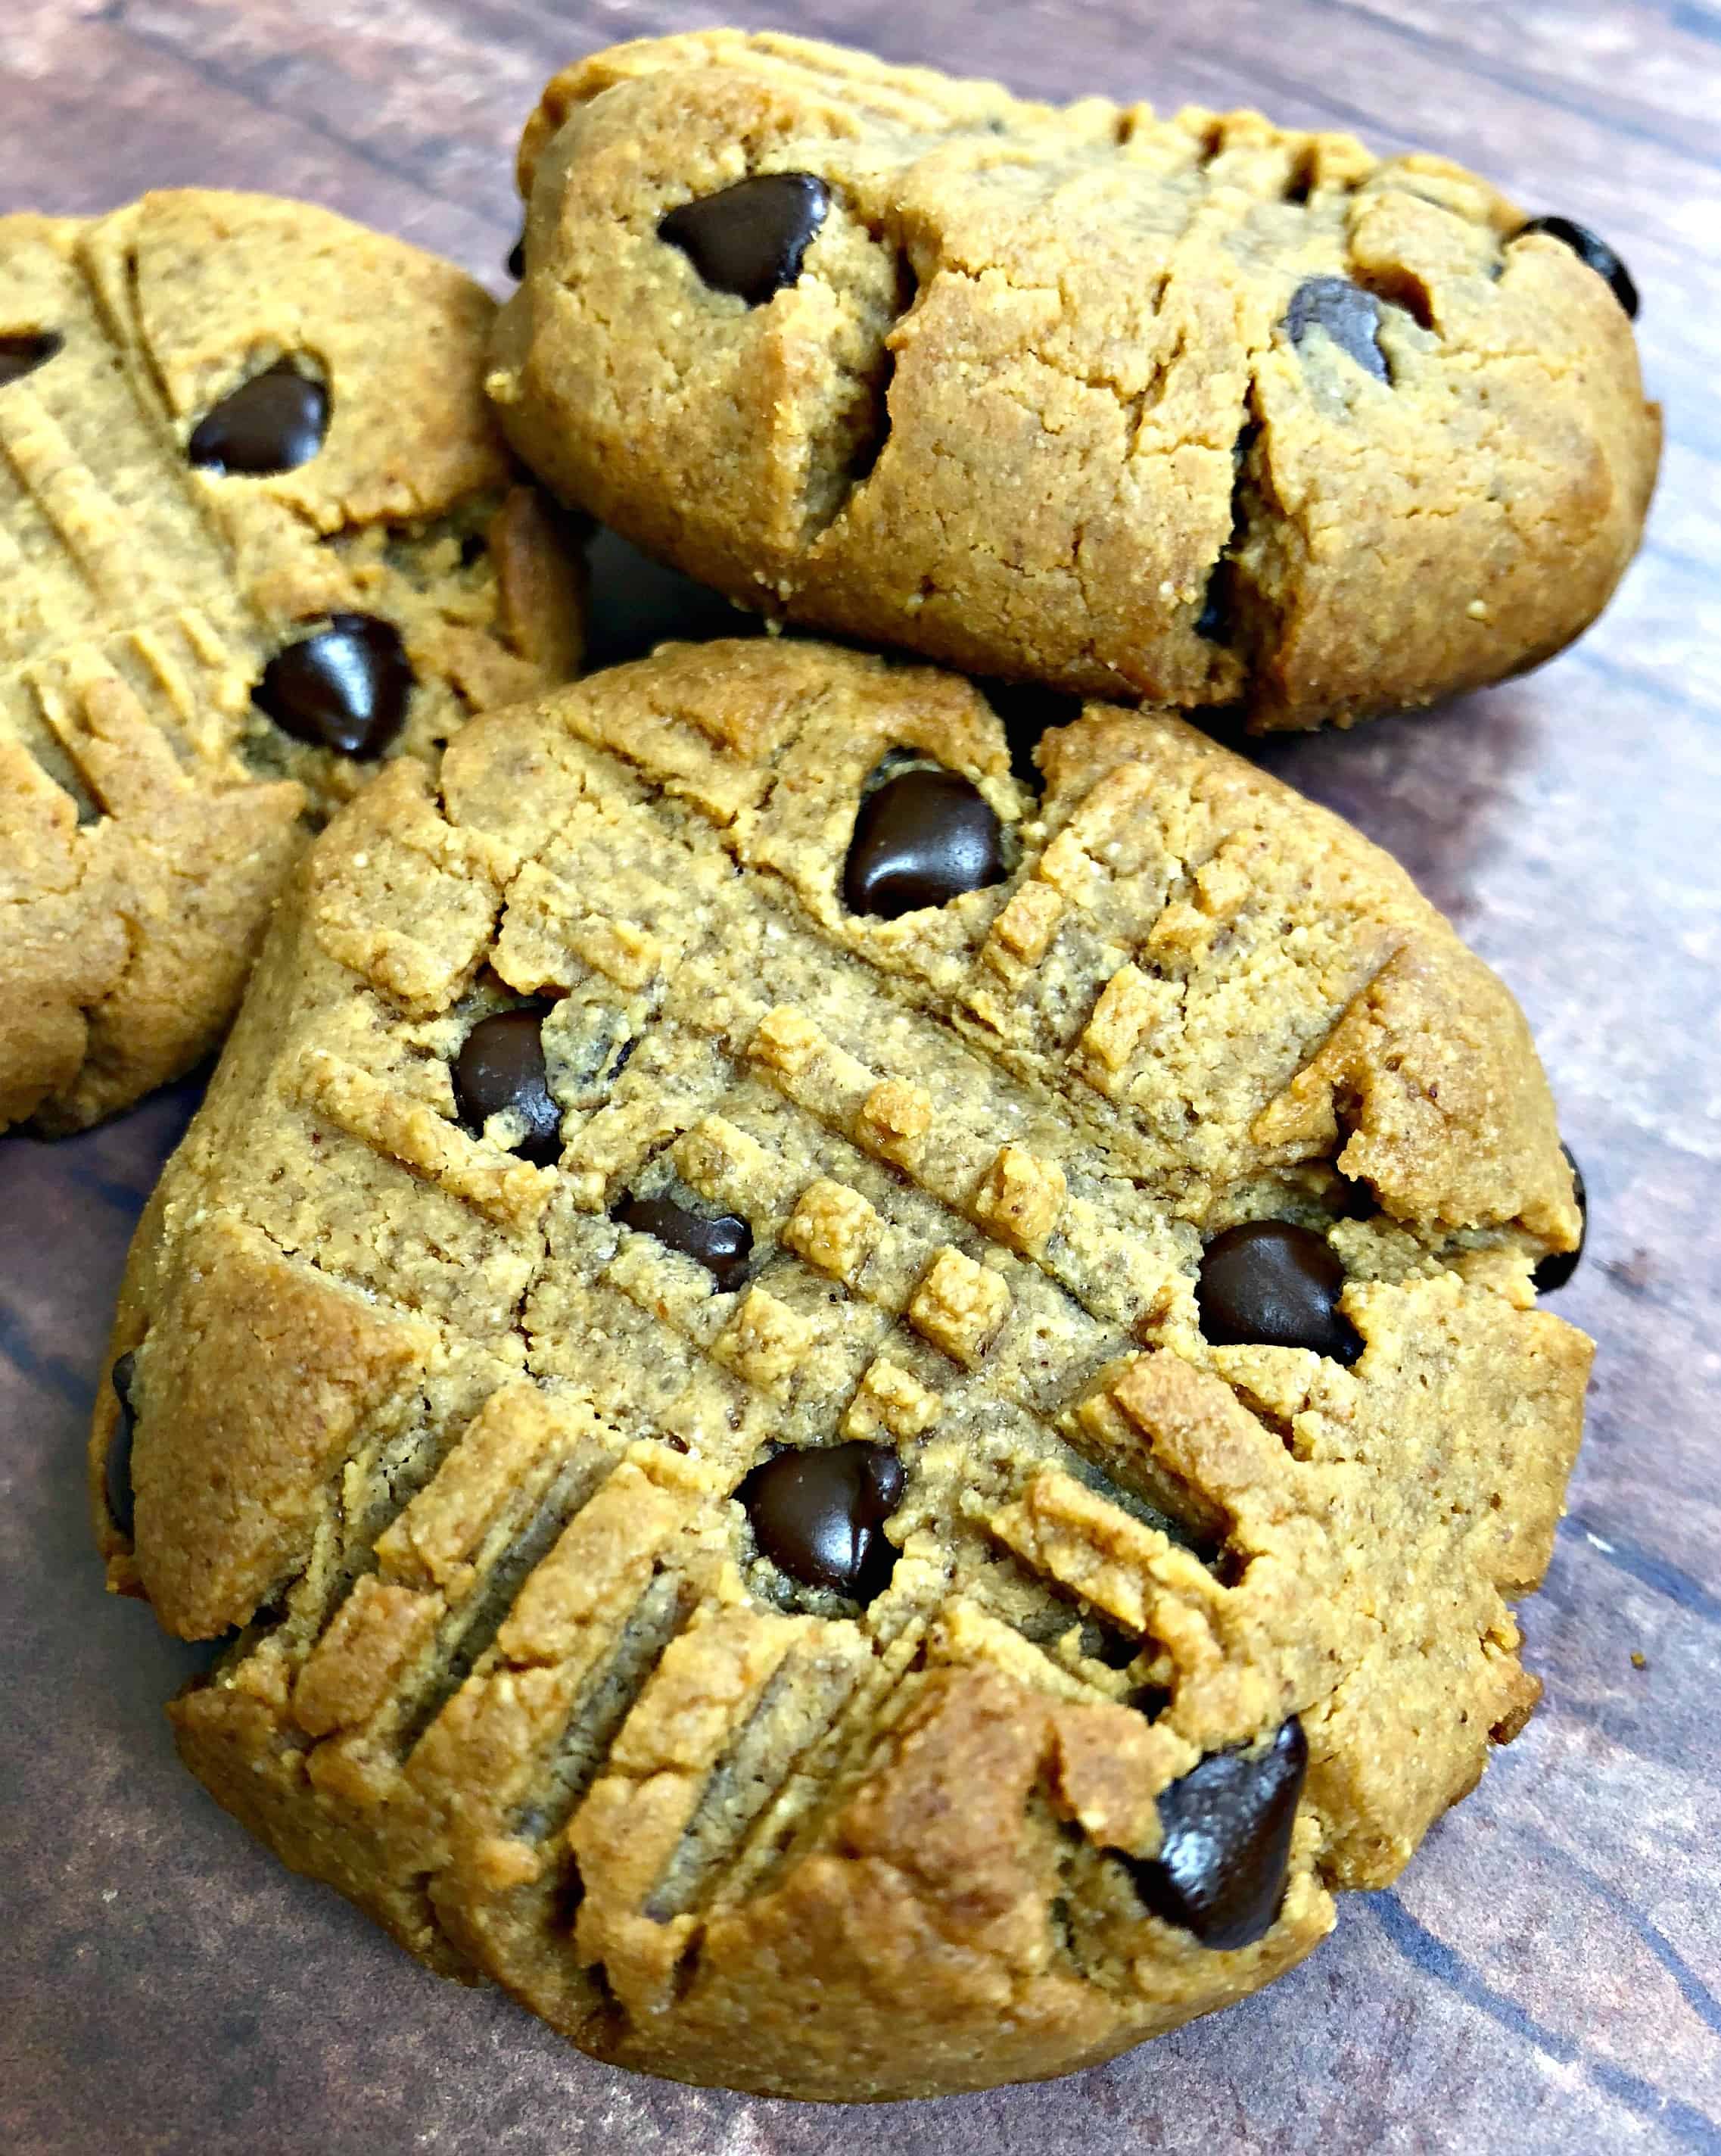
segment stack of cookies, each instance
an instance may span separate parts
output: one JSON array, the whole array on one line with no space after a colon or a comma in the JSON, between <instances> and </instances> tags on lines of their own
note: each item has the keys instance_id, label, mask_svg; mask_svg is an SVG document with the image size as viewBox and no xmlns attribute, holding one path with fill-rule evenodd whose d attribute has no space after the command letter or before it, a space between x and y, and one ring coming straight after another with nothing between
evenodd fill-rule
<instances>
[{"instance_id":1,"label":"stack of cookies","mask_svg":"<svg viewBox=\"0 0 1721 2156\"><path fill-rule=\"evenodd\" d=\"M1541 1580L1580 1435L1590 1342L1539 1306L1582 1246L1582 1191L1519 1009L1390 858L1176 714L1229 706L1258 729L1349 722L1497 680L1555 653L1602 608L1636 547L1657 463L1621 264L1577 226L1524 216L1467 172L1235 114L1048 105L790 38L717 32L623 45L557 76L525 130L521 283L500 313L456 270L310 208L234 195L166 193L92 223L0 222L0 820L12 930L0 958L0 1119L75 1129L185 1070L238 1023L136 1239L90 1458L109 1583L220 1654L171 1710L190 1768L289 1864L333 1882L437 1969L502 1984L596 2056L687 2080L831 2100L928 2094L1065 2071L1245 1994L1298 1961L1331 1929L1336 1892L1386 1883L1535 1705L1509 1603ZM585 515L800 634L684 645L579 680Z\"/></svg>"}]
</instances>

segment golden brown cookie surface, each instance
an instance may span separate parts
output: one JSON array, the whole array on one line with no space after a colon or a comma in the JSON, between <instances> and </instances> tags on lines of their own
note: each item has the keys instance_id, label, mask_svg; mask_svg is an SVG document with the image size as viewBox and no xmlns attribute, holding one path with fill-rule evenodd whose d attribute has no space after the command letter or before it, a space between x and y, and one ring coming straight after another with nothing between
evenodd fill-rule
<instances>
[{"instance_id":1,"label":"golden brown cookie surface","mask_svg":"<svg viewBox=\"0 0 1721 2156\"><path fill-rule=\"evenodd\" d=\"M1576 1242L1580 1219L1535 1052L1509 995L1378 850L1176 719L1096 709L1042 742L1042 793L1012 778L1001 725L967 683L801 643L670 649L468 729L431 776L402 762L341 813L296 872L208 1099L139 1230L114 1342L126 1409L106 1398L90 1454L110 1578L189 1636L246 1629L174 1715L191 1767L286 1860L335 1883L437 1968L499 1979L588 2050L653 2071L808 2097L913 2095L1063 2071L1245 1994L1298 1960L1330 1928L1334 1890L1386 1882L1534 1703L1508 1601L1540 1580L1579 1435L1589 1343L1534 1305L1533 1265Z\"/></svg>"},{"instance_id":2,"label":"golden brown cookie surface","mask_svg":"<svg viewBox=\"0 0 1721 2156\"><path fill-rule=\"evenodd\" d=\"M499 320L492 392L521 454L564 495L745 604L990 675L1041 679L1080 694L1196 705L1244 701L1258 726L1306 726L1430 701L1549 657L1599 613L1636 547L1658 459L1659 417L1644 401L1630 321L1606 280L1470 173L1428 157L1380 162L1350 137L1289 133L1251 113L1155 115L1093 99L1064 110L796 39L720 31L618 46L558 75L525 131L526 277Z\"/></svg>"},{"instance_id":3,"label":"golden brown cookie surface","mask_svg":"<svg viewBox=\"0 0 1721 2156\"><path fill-rule=\"evenodd\" d=\"M220 1037L284 876L307 835L386 755L433 756L470 713L565 680L579 658L581 608L575 563L535 490L519 484L481 393L482 353L493 303L454 267L314 207L256 196L180 191L84 223L20 215L0 220L0 865L8 926L0 958L0 1126L28 1118L49 1131L88 1124L188 1067Z\"/></svg>"}]
</instances>

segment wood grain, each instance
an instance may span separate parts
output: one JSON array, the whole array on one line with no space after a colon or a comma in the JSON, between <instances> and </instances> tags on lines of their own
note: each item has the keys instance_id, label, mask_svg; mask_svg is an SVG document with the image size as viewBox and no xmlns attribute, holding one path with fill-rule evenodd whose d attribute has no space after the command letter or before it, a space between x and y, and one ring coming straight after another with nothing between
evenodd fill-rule
<instances>
[{"instance_id":1,"label":"wood grain","mask_svg":"<svg viewBox=\"0 0 1721 2156\"><path fill-rule=\"evenodd\" d=\"M66 1147L0 1143L0 1610L8 1672L0 1800L0 2143L22 2152L269 2151L675 2152L675 2156L1064 2151L1721 2150L1721 1492L1718 1492L1721 1332L1721 7L1713 0L1552 0L1476 7L1450 0L1039 0L1027 5L809 0L752 9L751 23L830 35L1058 96L1089 92L1263 109L1473 162L1525 201L1595 224L1622 251L1643 288L1646 365L1667 408L1669 458L1645 553L1602 625L1555 666L1437 715L1266 747L1262 759L1389 845L1518 991L1532 1016L1593 1201L1591 1255L1559 1306L1601 1342L1590 1433L1548 1589L1524 1614L1545 1707L1390 1894L1350 1899L1334 1941L1268 1994L1106 2068L1054 2086L853 2116L647 2083L585 2062L503 1999L437 1984L323 1890L292 1880L210 1806L172 1763L158 1704L192 1665L137 1607L104 1602L83 1519L79 1448L126 1235L195 1088ZM156 184L213 183L301 193L450 253L494 285L516 222L510 164L519 123L551 69L596 44L722 19L704 7L478 0L10 0L0 24L0 205L89 213ZM598 548L597 648L617 658L674 626L711 634L725 612L607 539Z\"/></svg>"}]
</instances>

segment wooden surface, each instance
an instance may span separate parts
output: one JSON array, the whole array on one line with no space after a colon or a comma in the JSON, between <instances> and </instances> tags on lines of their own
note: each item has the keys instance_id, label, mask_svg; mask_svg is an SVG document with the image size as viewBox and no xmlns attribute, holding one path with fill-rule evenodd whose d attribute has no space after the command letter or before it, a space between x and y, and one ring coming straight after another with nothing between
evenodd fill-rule
<instances>
[{"instance_id":1,"label":"wooden surface","mask_svg":"<svg viewBox=\"0 0 1721 2156\"><path fill-rule=\"evenodd\" d=\"M1575 215L1611 239L1643 286L1646 363L1669 414L1669 456L1648 547L1604 624L1554 667L1438 715L1268 747L1263 759L1389 845L1517 990L1532 1017L1593 1198L1590 1257L1557 1306L1601 1341L1589 1435L1547 1591L1526 1609L1530 1660L1548 1683L1544 1711L1390 1892L1345 1901L1336 1938L1270 1993L1104 2069L1053 2086L858 2115L675 2089L590 2065L502 1999L438 1984L324 1890L290 1878L177 1769L158 1708L195 1657L160 1638L144 1608L104 1601L84 1522L79 1449L126 1235L192 1089L70 1146L0 1143L0 2145L18 2153L531 2151L822 2156L823 2152L1041 2152L1721 2149L1721 7L1713 0L1555 0L1478 7L1462 0L808 0L750 16L1007 80L1024 91L1260 105L1286 121L1352 127L1380 146L1427 146L1478 165L1534 208ZM0 206L95 212L153 184L204 183L297 192L445 250L494 281L516 221L509 171L516 130L545 74L589 45L720 18L697 7L494 0L8 0L0 19ZM675 621L686 594L607 546L598 576L600 647L613 656Z\"/></svg>"}]
</instances>

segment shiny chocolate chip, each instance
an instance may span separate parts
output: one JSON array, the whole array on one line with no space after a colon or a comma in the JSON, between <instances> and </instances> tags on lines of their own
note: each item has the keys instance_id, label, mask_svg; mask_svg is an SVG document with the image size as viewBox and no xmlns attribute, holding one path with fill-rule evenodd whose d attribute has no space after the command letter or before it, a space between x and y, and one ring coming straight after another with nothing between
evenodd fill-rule
<instances>
[{"instance_id":1,"label":"shiny chocolate chip","mask_svg":"<svg viewBox=\"0 0 1721 2156\"><path fill-rule=\"evenodd\" d=\"M328 428L330 400L325 386L302 374L289 361L283 360L241 385L206 415L191 435L187 454L192 465L222 475L260 476L287 471L308 463L319 454Z\"/></svg>"},{"instance_id":2,"label":"shiny chocolate chip","mask_svg":"<svg viewBox=\"0 0 1721 2156\"><path fill-rule=\"evenodd\" d=\"M1629 319L1636 320L1639 311L1639 295L1634 281L1622 261L1597 234L1574 221L1559 215L1534 218L1521 227L1515 238L1543 233L1560 241L1606 282Z\"/></svg>"},{"instance_id":3,"label":"shiny chocolate chip","mask_svg":"<svg viewBox=\"0 0 1721 2156\"><path fill-rule=\"evenodd\" d=\"M1335 345L1382 384L1390 381L1389 366L1378 342L1382 305L1375 295L1342 277L1326 275L1308 279L1293 292L1285 318L1285 328L1293 342L1300 346L1312 329L1322 329Z\"/></svg>"},{"instance_id":4,"label":"shiny chocolate chip","mask_svg":"<svg viewBox=\"0 0 1721 2156\"><path fill-rule=\"evenodd\" d=\"M750 1471L738 1491L761 1549L782 1572L807 1585L828 1589L858 1602L868 1603L889 1584L896 1553L883 1532L884 1523L900 1500L905 1478L901 1463L893 1450L858 1440L818 1449L783 1451Z\"/></svg>"},{"instance_id":5,"label":"shiny chocolate chip","mask_svg":"<svg viewBox=\"0 0 1721 2156\"><path fill-rule=\"evenodd\" d=\"M710 195L689 202L666 213L658 226L658 237L684 250L708 287L740 295L751 305L760 305L798 280L807 247L824 221L830 203L829 190L819 178L802 172L756 175Z\"/></svg>"},{"instance_id":6,"label":"shiny chocolate chip","mask_svg":"<svg viewBox=\"0 0 1721 2156\"><path fill-rule=\"evenodd\" d=\"M469 1034L452 1067L454 1091L461 1122L475 1135L480 1134L489 1116L511 1111L525 1127L514 1148L521 1158L540 1168L555 1164L561 1154L561 1111L549 1089L541 1033L548 1005L535 1004L496 1014L479 1021Z\"/></svg>"},{"instance_id":7,"label":"shiny chocolate chip","mask_svg":"<svg viewBox=\"0 0 1721 2156\"><path fill-rule=\"evenodd\" d=\"M1191 1934L1210 1949L1232 1950L1252 1944L1273 1927L1283 1900L1293 1827L1307 1766L1307 1743L1298 1720L1287 1721L1264 1751L1232 1750L1211 1754L1162 1793L1158 1802L1163 1840L1157 1857L1126 1860L1141 1902L1153 1914Z\"/></svg>"},{"instance_id":8,"label":"shiny chocolate chip","mask_svg":"<svg viewBox=\"0 0 1721 2156\"><path fill-rule=\"evenodd\" d=\"M914 768L887 781L863 799L843 871L845 903L852 912L891 919L916 909L943 906L958 896L999 881L1005 874L999 819L970 781L948 771Z\"/></svg>"},{"instance_id":9,"label":"shiny chocolate chip","mask_svg":"<svg viewBox=\"0 0 1721 2156\"><path fill-rule=\"evenodd\" d=\"M336 613L327 628L286 647L270 660L253 694L253 701L288 734L303 742L362 760L377 757L395 737L404 721L415 678L397 630L389 622L361 613Z\"/></svg>"},{"instance_id":10,"label":"shiny chocolate chip","mask_svg":"<svg viewBox=\"0 0 1721 2156\"><path fill-rule=\"evenodd\" d=\"M704 1265L712 1274L718 1289L726 1292L738 1288L744 1281L753 1240L750 1229L745 1220L730 1213L712 1218L686 1209L668 1197L636 1197L629 1194L614 1209L612 1217L620 1224L653 1238Z\"/></svg>"},{"instance_id":11,"label":"shiny chocolate chip","mask_svg":"<svg viewBox=\"0 0 1721 2156\"><path fill-rule=\"evenodd\" d=\"M1235 1226L1214 1239L1203 1255L1196 1290L1203 1333L1213 1345L1256 1344L1307 1348L1349 1366L1360 1356L1363 1342L1337 1306L1346 1280L1342 1263L1326 1241L1308 1229L1282 1220L1257 1220Z\"/></svg>"},{"instance_id":12,"label":"shiny chocolate chip","mask_svg":"<svg viewBox=\"0 0 1721 2156\"><path fill-rule=\"evenodd\" d=\"M525 271L525 234L523 229L505 259L508 275L517 282L523 278Z\"/></svg>"},{"instance_id":13,"label":"shiny chocolate chip","mask_svg":"<svg viewBox=\"0 0 1721 2156\"><path fill-rule=\"evenodd\" d=\"M110 1435L105 1463L105 1491L108 1510L116 1528L129 1538L134 1533L135 1497L132 1482L132 1460L136 1421L131 1397L135 1369L135 1353L130 1351L115 1359L110 1378L120 1410Z\"/></svg>"},{"instance_id":14,"label":"shiny chocolate chip","mask_svg":"<svg viewBox=\"0 0 1721 2156\"><path fill-rule=\"evenodd\" d=\"M63 348L64 340L57 332L44 332L0 335L0 388L29 374L54 357Z\"/></svg>"},{"instance_id":15,"label":"shiny chocolate chip","mask_svg":"<svg viewBox=\"0 0 1721 2156\"><path fill-rule=\"evenodd\" d=\"M1575 1200L1580 1214L1580 1233L1577 1247L1571 1251L1551 1254L1538 1262L1532 1277L1538 1294L1550 1294L1565 1286L1573 1276L1583 1256L1587 1239L1588 1222L1587 1190L1583 1173L1569 1147L1562 1144L1562 1150L1573 1174Z\"/></svg>"}]
</instances>

